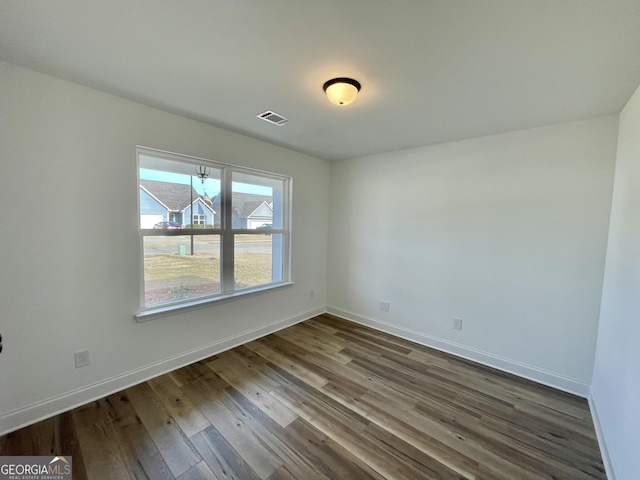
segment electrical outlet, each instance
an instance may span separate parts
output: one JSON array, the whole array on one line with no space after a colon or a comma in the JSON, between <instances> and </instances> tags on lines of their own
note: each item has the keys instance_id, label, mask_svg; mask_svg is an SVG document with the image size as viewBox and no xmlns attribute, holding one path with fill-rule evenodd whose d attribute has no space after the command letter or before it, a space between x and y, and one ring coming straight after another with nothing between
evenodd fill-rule
<instances>
[{"instance_id":1,"label":"electrical outlet","mask_svg":"<svg viewBox=\"0 0 640 480\"><path fill-rule=\"evenodd\" d=\"M390 302L386 301L380 301L380 310L385 312L389 312L390 308Z\"/></svg>"},{"instance_id":2,"label":"electrical outlet","mask_svg":"<svg viewBox=\"0 0 640 480\"><path fill-rule=\"evenodd\" d=\"M315 297L315 292L314 290L310 290L310 299L314 299Z\"/></svg>"},{"instance_id":3,"label":"electrical outlet","mask_svg":"<svg viewBox=\"0 0 640 480\"><path fill-rule=\"evenodd\" d=\"M75 367L78 368L84 367L89 365L90 363L89 351L87 350L82 350L84 351L79 351L74 353L75 363Z\"/></svg>"},{"instance_id":4,"label":"electrical outlet","mask_svg":"<svg viewBox=\"0 0 640 480\"><path fill-rule=\"evenodd\" d=\"M462 330L462 319L460 318L454 318L453 321L453 329L458 330Z\"/></svg>"}]
</instances>

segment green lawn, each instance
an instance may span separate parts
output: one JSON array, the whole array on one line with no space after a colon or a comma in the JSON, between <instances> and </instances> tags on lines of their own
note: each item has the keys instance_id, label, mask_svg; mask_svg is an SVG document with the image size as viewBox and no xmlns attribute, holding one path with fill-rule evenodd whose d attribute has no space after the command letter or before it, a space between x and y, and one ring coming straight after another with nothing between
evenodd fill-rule
<instances>
[{"instance_id":1,"label":"green lawn","mask_svg":"<svg viewBox=\"0 0 640 480\"><path fill-rule=\"evenodd\" d=\"M145 256L145 292L147 305L218 292L220 287L220 257L209 254L181 255L174 254ZM272 257L270 253L237 252L235 256L235 284L239 288L272 282Z\"/></svg>"}]
</instances>

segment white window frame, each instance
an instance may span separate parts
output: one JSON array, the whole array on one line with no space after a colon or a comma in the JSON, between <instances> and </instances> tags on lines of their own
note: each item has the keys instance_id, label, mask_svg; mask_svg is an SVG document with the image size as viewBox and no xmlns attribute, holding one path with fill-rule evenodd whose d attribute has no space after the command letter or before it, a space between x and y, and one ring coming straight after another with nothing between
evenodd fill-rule
<instances>
[{"instance_id":1,"label":"white window frame","mask_svg":"<svg viewBox=\"0 0 640 480\"><path fill-rule=\"evenodd\" d=\"M196 225L205 225L206 217L206 215L204 214L193 214L193 224Z\"/></svg>"},{"instance_id":2,"label":"white window frame","mask_svg":"<svg viewBox=\"0 0 640 480\"><path fill-rule=\"evenodd\" d=\"M146 321L162 315L171 314L187 309L198 308L208 304L294 284L291 278L291 242L292 178L288 176L176 153L138 146L136 150L137 166L136 170L138 199L137 212L140 218L140 155L149 156L197 166L201 165L220 170L220 212L216 211L220 220L220 228L202 228L164 229L139 229L140 245L140 310L135 316L138 321ZM269 234L277 234L276 238L281 238L279 254L274 246L274 255L279 261L279 272L273 274L279 279L270 283L236 289L234 278L234 238L235 234L250 235L264 235L263 230L233 229L231 204L232 186L232 177L234 172L282 181L283 188L281 193L282 207L282 228L269 230ZM145 304L144 267L144 238L148 236L183 236L186 235L194 236L205 235L220 235L220 276L221 292L188 299L147 306Z\"/></svg>"}]
</instances>

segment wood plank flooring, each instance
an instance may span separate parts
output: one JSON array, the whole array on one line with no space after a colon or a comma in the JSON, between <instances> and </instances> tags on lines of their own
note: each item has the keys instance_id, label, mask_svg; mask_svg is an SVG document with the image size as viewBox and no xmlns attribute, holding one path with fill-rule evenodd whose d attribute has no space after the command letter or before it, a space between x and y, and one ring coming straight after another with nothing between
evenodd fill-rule
<instances>
[{"instance_id":1,"label":"wood plank flooring","mask_svg":"<svg viewBox=\"0 0 640 480\"><path fill-rule=\"evenodd\" d=\"M0 438L0 455L72 455L75 480L168 479L310 480L361 479L462 479L471 480L606 479L589 410L585 400L327 315L323 315L15 432Z\"/></svg>"}]
</instances>

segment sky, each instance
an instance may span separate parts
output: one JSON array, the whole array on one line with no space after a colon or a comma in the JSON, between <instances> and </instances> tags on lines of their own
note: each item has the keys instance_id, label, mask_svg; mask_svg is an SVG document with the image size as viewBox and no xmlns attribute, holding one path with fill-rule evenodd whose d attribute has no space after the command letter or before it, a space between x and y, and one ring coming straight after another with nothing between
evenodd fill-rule
<instances>
[{"instance_id":1,"label":"sky","mask_svg":"<svg viewBox=\"0 0 640 480\"><path fill-rule=\"evenodd\" d=\"M217 196L220 190L220 181L217 179L205 179L204 185L199 178L186 175L148 169L140 168L140 179L162 181L175 183L190 184L193 177L193 188L201 195L207 194L211 198ZM265 187L235 182L234 181L232 187L235 192L251 193L263 195L273 195L271 187Z\"/></svg>"}]
</instances>

